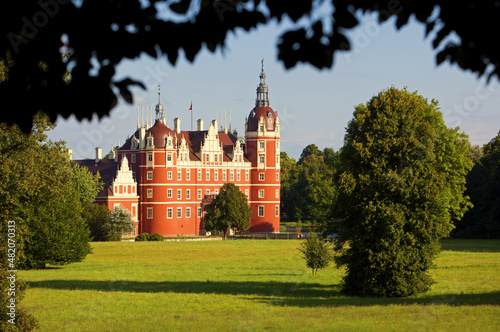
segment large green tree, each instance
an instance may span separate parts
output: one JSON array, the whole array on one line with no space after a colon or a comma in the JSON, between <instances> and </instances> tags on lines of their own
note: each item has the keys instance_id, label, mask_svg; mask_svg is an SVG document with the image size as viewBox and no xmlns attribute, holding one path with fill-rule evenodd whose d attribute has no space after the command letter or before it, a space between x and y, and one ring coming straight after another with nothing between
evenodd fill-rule
<instances>
[{"instance_id":1,"label":"large green tree","mask_svg":"<svg viewBox=\"0 0 500 332\"><path fill-rule=\"evenodd\" d=\"M473 148L474 155L477 161L467 177L467 189L466 194L469 195L474 206L471 210L466 213L463 219L457 222L457 228L454 232L454 237L475 238L500 238L500 131L492 140L483 146L482 153L477 152L477 148ZM481 156L478 161L477 156Z\"/></svg>"},{"instance_id":2,"label":"large green tree","mask_svg":"<svg viewBox=\"0 0 500 332\"><path fill-rule=\"evenodd\" d=\"M53 127L46 117L40 115L36 119L35 126L29 135L25 134L16 126L0 125L0 204L5 220L14 219L27 228L22 240L24 245L24 256L19 258L19 266L26 268L40 268L48 264L65 264L82 260L90 252L89 239L89 232L81 216L82 210L82 202L97 194L96 177L87 172L81 172L76 168L72 167L63 142L55 142L48 140L45 132ZM82 197L81 187L92 188L93 192L85 192L86 199ZM92 182L92 186L83 185L84 181Z\"/></svg>"},{"instance_id":3,"label":"large green tree","mask_svg":"<svg viewBox=\"0 0 500 332\"><path fill-rule=\"evenodd\" d=\"M219 193L205 209L206 213L203 219L205 230L210 231L216 230L224 234L224 239L228 233L229 228L235 228L240 231L245 231L250 227L250 223L252 210L249 205L248 207L247 198L235 184L231 183L225 183L221 188Z\"/></svg>"},{"instance_id":4,"label":"large green tree","mask_svg":"<svg viewBox=\"0 0 500 332\"><path fill-rule=\"evenodd\" d=\"M457 2L446 1L376 0L365 1L327 0L227 0L156 0L144 1L86 0L80 1L58 0L35 1L10 1L0 13L0 75L7 78L0 86L0 108L27 133L31 128L32 116L41 109L48 114L53 122L59 114L66 118L75 113L77 119L91 119L94 113L104 117L116 105L118 92L127 102L132 102L131 85L143 85L130 78L116 78L116 68L123 60L137 58L144 53L155 58L165 57L174 65L181 53L191 62L203 48L213 52L224 47L229 33L239 29L248 31L261 25L286 20L286 28L277 39L278 57L288 69L301 62L309 63L318 68L332 68L334 55L352 49L347 33L358 26L363 13L376 13L380 23L393 18L398 29L406 25L411 17L415 17L433 37L432 47L436 50L436 63L449 62L481 75L500 76L500 55L495 43L485 36L492 31L497 31L497 19L500 15L500 8L495 1L483 1L465 0ZM61 60L61 49L70 51L71 55ZM67 69L71 67L71 80L65 81ZM447 38L451 33L458 38Z\"/></svg>"},{"instance_id":5,"label":"large green tree","mask_svg":"<svg viewBox=\"0 0 500 332\"><path fill-rule=\"evenodd\" d=\"M460 219L470 204L463 194L465 187L465 176L472 166L467 145L467 137L456 129L447 129L434 99L430 103L420 95L392 87L376 95L365 105L358 105L347 128L344 146L341 151L337 176L338 195L334 209L342 221L336 224L333 231L340 236L334 240L337 252L336 265L346 267L346 274L343 280L343 292L354 295L407 296L428 290L433 281L428 271L440 249L439 239L448 236L453 227L453 219Z\"/></svg>"}]
</instances>

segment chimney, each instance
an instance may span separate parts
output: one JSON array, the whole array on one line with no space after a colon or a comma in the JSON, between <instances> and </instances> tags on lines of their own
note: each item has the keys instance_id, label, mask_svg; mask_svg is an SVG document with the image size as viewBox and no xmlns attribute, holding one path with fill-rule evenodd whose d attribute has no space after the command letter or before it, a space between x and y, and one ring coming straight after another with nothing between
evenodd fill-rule
<instances>
[{"instance_id":1,"label":"chimney","mask_svg":"<svg viewBox=\"0 0 500 332\"><path fill-rule=\"evenodd\" d=\"M72 149L71 148L67 148L67 151L69 159L72 160Z\"/></svg>"},{"instance_id":2,"label":"chimney","mask_svg":"<svg viewBox=\"0 0 500 332\"><path fill-rule=\"evenodd\" d=\"M203 130L203 125L204 121L202 119L198 119L197 122L197 130L199 131L203 131L204 129Z\"/></svg>"},{"instance_id":3,"label":"chimney","mask_svg":"<svg viewBox=\"0 0 500 332\"><path fill-rule=\"evenodd\" d=\"M174 131L176 131L178 135L179 134L181 133L180 124L180 120L179 118L175 118L174 121Z\"/></svg>"},{"instance_id":4,"label":"chimney","mask_svg":"<svg viewBox=\"0 0 500 332\"><path fill-rule=\"evenodd\" d=\"M95 163L97 166L97 164L102 158L102 148L98 147L96 147L95 151L96 150Z\"/></svg>"}]
</instances>

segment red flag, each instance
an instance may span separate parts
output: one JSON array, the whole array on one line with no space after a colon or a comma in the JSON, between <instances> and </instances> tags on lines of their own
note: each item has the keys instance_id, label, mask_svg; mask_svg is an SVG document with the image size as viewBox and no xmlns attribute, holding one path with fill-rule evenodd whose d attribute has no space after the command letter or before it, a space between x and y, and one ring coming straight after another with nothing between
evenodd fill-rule
<instances>
[{"instance_id":1,"label":"red flag","mask_svg":"<svg viewBox=\"0 0 500 332\"><path fill-rule=\"evenodd\" d=\"M191 105L189 109L190 110L192 110L192 103L191 101Z\"/></svg>"}]
</instances>

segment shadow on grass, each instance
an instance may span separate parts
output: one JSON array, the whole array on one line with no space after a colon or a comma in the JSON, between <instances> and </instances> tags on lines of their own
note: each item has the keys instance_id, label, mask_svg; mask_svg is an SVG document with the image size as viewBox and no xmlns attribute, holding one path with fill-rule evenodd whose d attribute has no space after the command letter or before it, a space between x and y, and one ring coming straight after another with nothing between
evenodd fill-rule
<instances>
[{"instance_id":1,"label":"shadow on grass","mask_svg":"<svg viewBox=\"0 0 500 332\"><path fill-rule=\"evenodd\" d=\"M44 288L66 290L92 290L116 292L161 293L195 294L233 295L254 296L250 299L270 304L305 307L326 306L345 306L349 305L358 306L387 305L410 305L414 304L427 305L437 305L444 304L453 306L468 305L500 305L500 292L494 292L479 294L444 294L404 298L370 298L346 297L341 294L339 285L326 285L306 283L278 282L248 282L178 281L148 282L128 281L124 280L112 281L64 280L46 280L48 281L29 282L29 286L33 288Z\"/></svg>"},{"instance_id":2,"label":"shadow on grass","mask_svg":"<svg viewBox=\"0 0 500 332\"><path fill-rule=\"evenodd\" d=\"M442 250L446 251L465 252L500 252L500 240L489 240L479 239L481 240L473 239L441 239L440 242L442 246Z\"/></svg>"}]
</instances>

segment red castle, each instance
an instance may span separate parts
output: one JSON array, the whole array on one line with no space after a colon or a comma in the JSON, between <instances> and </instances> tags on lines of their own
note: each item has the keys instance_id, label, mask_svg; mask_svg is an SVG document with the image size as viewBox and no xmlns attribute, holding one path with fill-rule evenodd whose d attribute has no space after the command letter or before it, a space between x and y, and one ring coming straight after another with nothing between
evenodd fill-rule
<instances>
[{"instance_id":1,"label":"red castle","mask_svg":"<svg viewBox=\"0 0 500 332\"><path fill-rule=\"evenodd\" d=\"M94 203L106 205L110 210L119 204L132 213L137 229L129 235L134 236L141 233L158 233L164 236L189 235L206 235L203 222L204 208L218 192L224 183L231 182L238 186L248 198L248 203L252 209L250 232L279 232L280 214L280 128L278 116L269 105L268 88L265 81L263 62L255 106L245 120L245 133L244 144L225 125L220 127L217 120L212 121L206 131L202 120L197 120L197 131L181 131L179 118L174 119L174 129L169 128L164 115L164 109L158 92L158 103L155 108L156 119L154 124L138 120L136 132L121 146L112 149L109 159L102 159L102 148L96 148L96 160L78 160L77 163L88 168L93 173L99 172L104 183L104 189L99 193Z\"/></svg>"}]
</instances>

